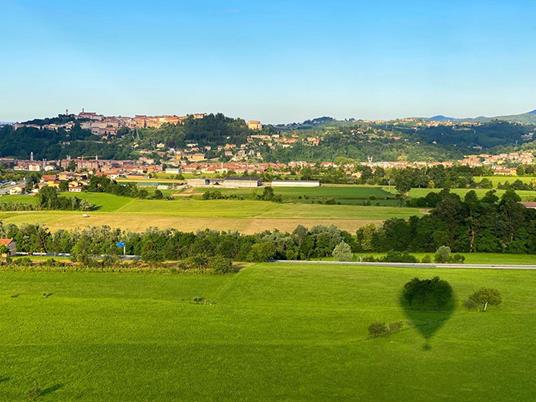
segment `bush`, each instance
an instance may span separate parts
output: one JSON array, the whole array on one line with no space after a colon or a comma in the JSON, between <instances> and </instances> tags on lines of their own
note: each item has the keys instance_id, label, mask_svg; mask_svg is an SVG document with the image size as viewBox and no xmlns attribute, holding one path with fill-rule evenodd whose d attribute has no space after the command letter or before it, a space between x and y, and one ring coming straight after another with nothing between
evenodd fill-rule
<instances>
[{"instance_id":1,"label":"bush","mask_svg":"<svg viewBox=\"0 0 536 402\"><path fill-rule=\"evenodd\" d=\"M13 259L13 263L14 265L23 266L31 266L33 263L30 257L21 257L19 258Z\"/></svg>"},{"instance_id":2,"label":"bush","mask_svg":"<svg viewBox=\"0 0 536 402\"><path fill-rule=\"evenodd\" d=\"M428 255L426 255L422 258L421 262L424 263L431 263L432 261L431 257Z\"/></svg>"},{"instance_id":3,"label":"bush","mask_svg":"<svg viewBox=\"0 0 536 402\"><path fill-rule=\"evenodd\" d=\"M198 254L191 257L186 258L183 262L185 267L185 269L204 269L208 268L209 263L209 259L205 256L201 255Z\"/></svg>"},{"instance_id":4,"label":"bush","mask_svg":"<svg viewBox=\"0 0 536 402\"><path fill-rule=\"evenodd\" d=\"M272 260L275 257L276 251L274 244L271 242L262 242L253 244L247 257L248 261L257 262L264 262Z\"/></svg>"},{"instance_id":5,"label":"bush","mask_svg":"<svg viewBox=\"0 0 536 402\"><path fill-rule=\"evenodd\" d=\"M211 200L224 199L224 197L220 190L208 190L204 192L202 198L205 200Z\"/></svg>"},{"instance_id":6,"label":"bush","mask_svg":"<svg viewBox=\"0 0 536 402\"><path fill-rule=\"evenodd\" d=\"M209 260L208 266L216 273L220 274L224 274L237 272L237 268L233 266L232 261L228 259L221 256L215 256Z\"/></svg>"},{"instance_id":7,"label":"bush","mask_svg":"<svg viewBox=\"0 0 536 402\"><path fill-rule=\"evenodd\" d=\"M436 251L434 258L435 263L448 263L450 259L451 250L450 247L446 246L440 246Z\"/></svg>"},{"instance_id":8,"label":"bush","mask_svg":"<svg viewBox=\"0 0 536 402\"><path fill-rule=\"evenodd\" d=\"M351 261L353 256L351 248L346 242L342 241L340 243L335 246L332 252L332 256L339 261Z\"/></svg>"},{"instance_id":9,"label":"bush","mask_svg":"<svg viewBox=\"0 0 536 402\"><path fill-rule=\"evenodd\" d=\"M449 258L449 262L454 263L464 263L465 259L465 258L463 255L459 254L454 254Z\"/></svg>"},{"instance_id":10,"label":"bush","mask_svg":"<svg viewBox=\"0 0 536 402\"><path fill-rule=\"evenodd\" d=\"M389 251L382 259L382 261L387 262L392 262L413 263L417 263L418 259L414 256L410 254L405 252L395 251Z\"/></svg>"},{"instance_id":11,"label":"bush","mask_svg":"<svg viewBox=\"0 0 536 402\"><path fill-rule=\"evenodd\" d=\"M370 337L378 337L385 336L389 334L389 329L385 323L381 322L375 322L368 326L368 332Z\"/></svg>"}]
</instances>

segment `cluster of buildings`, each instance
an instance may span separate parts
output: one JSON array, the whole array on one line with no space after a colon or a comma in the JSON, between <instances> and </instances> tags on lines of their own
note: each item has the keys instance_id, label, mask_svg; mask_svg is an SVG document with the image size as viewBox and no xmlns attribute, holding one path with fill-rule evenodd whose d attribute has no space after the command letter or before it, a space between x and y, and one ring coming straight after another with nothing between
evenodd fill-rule
<instances>
[{"instance_id":1,"label":"cluster of buildings","mask_svg":"<svg viewBox=\"0 0 536 402\"><path fill-rule=\"evenodd\" d=\"M17 171L41 172L44 173L61 170L61 171L84 172L96 173L113 177L117 177L125 175L144 176L148 174L162 172L162 166L155 164L153 160L148 159L128 160L102 160L95 157L94 159L80 158L69 158L58 160L50 160L36 161L31 158L30 160L21 160L10 158L0 158L0 164L8 168L12 168Z\"/></svg>"},{"instance_id":2,"label":"cluster of buildings","mask_svg":"<svg viewBox=\"0 0 536 402\"><path fill-rule=\"evenodd\" d=\"M462 165L473 167L487 166L492 168L496 174L511 175L516 175L516 165L526 165L533 164L536 159L531 152L526 152L520 151L518 152L504 153L492 155L488 154L469 155L457 162Z\"/></svg>"},{"instance_id":3,"label":"cluster of buildings","mask_svg":"<svg viewBox=\"0 0 536 402\"><path fill-rule=\"evenodd\" d=\"M135 115L134 117L122 116L106 116L93 112L86 112L83 108L82 111L76 115L71 115L67 110L64 116L63 114L58 117L74 117L74 121L69 121L65 123L42 124L30 123L16 123L12 125L16 129L22 127L31 127L39 129L57 130L62 129L69 131L75 126L75 122L78 121L82 129L86 129L97 135L102 136L116 135L121 128L137 129L148 128L158 128L165 124L181 124L188 118L201 119L205 117L206 113L198 113L187 115L160 115L156 116L142 115ZM255 131L262 130L263 127L261 122L257 120L251 120L247 122L248 128Z\"/></svg>"}]
</instances>

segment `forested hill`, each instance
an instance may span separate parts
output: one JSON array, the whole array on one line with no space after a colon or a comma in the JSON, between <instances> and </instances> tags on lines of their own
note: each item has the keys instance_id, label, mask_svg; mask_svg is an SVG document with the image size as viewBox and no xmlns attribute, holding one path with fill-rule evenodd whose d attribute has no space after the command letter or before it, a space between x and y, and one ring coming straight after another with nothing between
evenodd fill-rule
<instances>
[{"instance_id":1,"label":"forested hill","mask_svg":"<svg viewBox=\"0 0 536 402\"><path fill-rule=\"evenodd\" d=\"M176 125L166 124L157 129L146 129L140 130L139 134L142 146L150 146L155 143L164 143L166 146L176 148L184 147L187 143L195 143L202 146L209 145L240 144L245 143L248 136L255 133L248 129L246 122L244 120L227 117L220 113L216 114L209 114L200 119L191 116L186 119L183 124Z\"/></svg>"},{"instance_id":2,"label":"forested hill","mask_svg":"<svg viewBox=\"0 0 536 402\"><path fill-rule=\"evenodd\" d=\"M479 148L487 150L497 147L512 146L520 145L524 143L530 142L534 139L536 130L535 126L517 124L504 121L493 121L491 122L473 126L458 125L450 126L443 125L434 127L410 127L402 125L390 124L383 125L384 129L401 132L415 141L420 141L429 144L437 144L447 146L453 146L464 151Z\"/></svg>"},{"instance_id":3,"label":"forested hill","mask_svg":"<svg viewBox=\"0 0 536 402\"><path fill-rule=\"evenodd\" d=\"M33 152L35 159L54 159L65 158L68 154L74 157L81 156L92 156L97 155L104 159L128 159L131 155L130 147L118 141L103 141L100 137L92 135L90 131L81 129L77 124L72 130L68 131L62 129L56 130L39 129L31 127L21 127L15 130L11 125L0 128L0 157L13 157L21 159L28 159L31 152Z\"/></svg>"},{"instance_id":4,"label":"forested hill","mask_svg":"<svg viewBox=\"0 0 536 402\"><path fill-rule=\"evenodd\" d=\"M229 144L239 145L247 143L252 155L261 155L263 161L285 162L298 160L315 161L333 161L340 157L364 161L370 156L377 160L441 160L458 159L468 154L483 152L493 153L522 148L536 149L536 126L497 121L478 124L455 123L430 126L404 121L397 121L380 123L351 120L338 121L328 117L309 120L302 123L282 126L267 126L260 131L251 131L244 120L227 117L222 114L209 114L202 118L188 117L181 125L165 124L158 128L148 128L135 130L121 128L116 135L101 137L81 128L77 123L72 130L61 129L55 130L21 127L16 130L11 126L0 127L0 156L27 159L32 151L36 159L54 159L83 156L87 157L96 155L104 159L132 159L141 150L152 151L154 156L172 148L179 150L187 148L190 143L202 147L209 146L213 149L206 154L207 158L223 157L223 151L214 152L218 146ZM293 141L285 144L275 141L269 146L262 141L248 143L248 137L254 134L277 134L283 136L293 136ZM64 123L53 119L32 120L32 124Z\"/></svg>"}]
</instances>

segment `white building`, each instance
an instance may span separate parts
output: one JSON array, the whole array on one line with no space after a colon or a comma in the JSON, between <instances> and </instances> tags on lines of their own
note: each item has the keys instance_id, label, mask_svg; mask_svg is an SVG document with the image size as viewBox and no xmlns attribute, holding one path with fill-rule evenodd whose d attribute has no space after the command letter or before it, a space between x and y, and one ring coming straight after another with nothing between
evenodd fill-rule
<instances>
[{"instance_id":1,"label":"white building","mask_svg":"<svg viewBox=\"0 0 536 402\"><path fill-rule=\"evenodd\" d=\"M222 186L228 188L255 188L260 186L262 182L258 179L252 178L228 178L223 181L223 182Z\"/></svg>"},{"instance_id":2,"label":"white building","mask_svg":"<svg viewBox=\"0 0 536 402\"><path fill-rule=\"evenodd\" d=\"M318 187L320 186L320 182L315 180L275 180L271 182L271 186L274 187Z\"/></svg>"}]
</instances>

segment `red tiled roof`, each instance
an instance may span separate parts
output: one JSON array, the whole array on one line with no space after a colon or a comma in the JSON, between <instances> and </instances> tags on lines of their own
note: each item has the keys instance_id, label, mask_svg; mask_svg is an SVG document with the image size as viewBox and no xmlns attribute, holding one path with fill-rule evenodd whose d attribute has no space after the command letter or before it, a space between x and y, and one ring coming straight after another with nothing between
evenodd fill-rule
<instances>
[{"instance_id":1,"label":"red tiled roof","mask_svg":"<svg viewBox=\"0 0 536 402\"><path fill-rule=\"evenodd\" d=\"M13 239L7 238L0 238L0 245L6 245L6 246L13 242Z\"/></svg>"}]
</instances>

